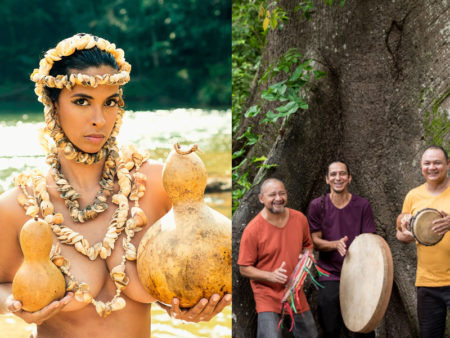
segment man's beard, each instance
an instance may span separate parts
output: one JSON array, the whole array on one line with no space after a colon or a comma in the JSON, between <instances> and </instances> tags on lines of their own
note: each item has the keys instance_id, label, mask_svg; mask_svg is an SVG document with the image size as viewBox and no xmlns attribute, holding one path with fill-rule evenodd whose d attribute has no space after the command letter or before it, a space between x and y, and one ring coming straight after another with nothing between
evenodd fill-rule
<instances>
[{"instance_id":1,"label":"man's beard","mask_svg":"<svg viewBox=\"0 0 450 338\"><path fill-rule=\"evenodd\" d=\"M284 212L285 208L285 204L279 205L279 209L275 209L275 207L268 208L269 211L274 214L280 214Z\"/></svg>"}]
</instances>

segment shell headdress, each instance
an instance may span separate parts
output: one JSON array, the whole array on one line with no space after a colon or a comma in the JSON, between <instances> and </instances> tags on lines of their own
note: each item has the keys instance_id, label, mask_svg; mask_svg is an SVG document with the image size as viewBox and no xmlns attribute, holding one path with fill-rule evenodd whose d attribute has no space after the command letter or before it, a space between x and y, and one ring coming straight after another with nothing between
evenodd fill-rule
<instances>
[{"instance_id":1,"label":"shell headdress","mask_svg":"<svg viewBox=\"0 0 450 338\"><path fill-rule=\"evenodd\" d=\"M47 51L44 57L40 60L39 68L34 70L30 77L32 81L36 83L35 88L35 92L38 96L38 100L44 104L44 112L46 125L45 132L49 134L53 139L57 148L62 150L66 158L74 160L81 163L92 164L106 157L108 153L116 144L116 137L120 128L124 111L121 107L112 132L104 146L96 153L85 153L75 147L69 140L64 133L57 117L54 105L45 88L64 88L71 89L76 85L97 87L99 85L122 85L128 82L130 78L131 65L125 61L124 55L124 51L113 44L104 39L88 34L81 33L66 39L58 43L56 47ZM114 58L119 68L118 73L90 76L86 74L79 74L61 75L51 76L50 72L55 62L59 61L64 57L70 56L78 50L84 50L93 48L95 47L111 54ZM122 93L122 89L120 89L120 106L123 107Z\"/></svg>"}]
</instances>

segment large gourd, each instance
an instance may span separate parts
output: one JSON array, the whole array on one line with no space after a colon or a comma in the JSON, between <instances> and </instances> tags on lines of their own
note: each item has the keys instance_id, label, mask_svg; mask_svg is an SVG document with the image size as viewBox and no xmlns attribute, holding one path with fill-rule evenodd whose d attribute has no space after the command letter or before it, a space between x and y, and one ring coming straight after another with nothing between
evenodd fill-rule
<instances>
[{"instance_id":1,"label":"large gourd","mask_svg":"<svg viewBox=\"0 0 450 338\"><path fill-rule=\"evenodd\" d=\"M13 280L12 287L12 293L14 298L22 302L22 308L29 312L34 312L41 309L55 300L62 298L65 293L65 281L61 272L49 258L52 245L52 232L48 223L39 219L31 219L24 224L20 234L20 244L24 257L23 263L19 268Z\"/></svg>"},{"instance_id":2,"label":"large gourd","mask_svg":"<svg viewBox=\"0 0 450 338\"><path fill-rule=\"evenodd\" d=\"M163 185L173 203L173 208L150 228L144 236L138 249L137 262L137 267L139 278L149 294L158 300L169 305L174 297L180 298L180 306L186 308L192 307L202 298L209 299L212 294L216 293L222 296L227 293L231 293L231 220L206 205L203 199L207 177L207 173L204 165L200 158L193 152L193 148L185 152L181 151L176 143L175 148L168 156L163 171Z\"/></svg>"}]
</instances>

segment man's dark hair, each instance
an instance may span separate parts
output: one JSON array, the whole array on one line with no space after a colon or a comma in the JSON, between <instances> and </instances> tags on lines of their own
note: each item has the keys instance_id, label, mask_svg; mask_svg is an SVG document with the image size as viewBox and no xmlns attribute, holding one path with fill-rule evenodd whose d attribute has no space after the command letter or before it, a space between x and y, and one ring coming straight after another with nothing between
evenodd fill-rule
<instances>
[{"instance_id":1,"label":"man's dark hair","mask_svg":"<svg viewBox=\"0 0 450 338\"><path fill-rule=\"evenodd\" d=\"M333 161L328 164L327 169L326 175L327 177L329 173L329 169L332 164L337 163L341 163L345 165L346 167L347 172L349 176L351 175L349 167L346 162L340 159L338 159Z\"/></svg>"},{"instance_id":2,"label":"man's dark hair","mask_svg":"<svg viewBox=\"0 0 450 338\"><path fill-rule=\"evenodd\" d=\"M447 162L449 158L448 159L448 154L446 150L442 147L438 145L431 145L429 146L425 149L423 153L424 153L428 150L431 149L437 149L442 151Z\"/></svg>"}]
</instances>

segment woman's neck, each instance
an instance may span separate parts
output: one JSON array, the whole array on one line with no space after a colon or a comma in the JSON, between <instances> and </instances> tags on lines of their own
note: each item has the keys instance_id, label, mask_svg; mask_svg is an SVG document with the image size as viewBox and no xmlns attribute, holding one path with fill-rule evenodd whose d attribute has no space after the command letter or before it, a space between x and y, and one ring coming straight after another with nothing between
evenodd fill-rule
<instances>
[{"instance_id":1,"label":"woman's neck","mask_svg":"<svg viewBox=\"0 0 450 338\"><path fill-rule=\"evenodd\" d=\"M89 165L81 163L78 163L73 160L69 160L61 153L63 152L58 152L58 160L60 164L60 171L75 190L80 192L85 191L89 191L96 187L101 179L104 167L105 159L103 159L96 163Z\"/></svg>"}]
</instances>

